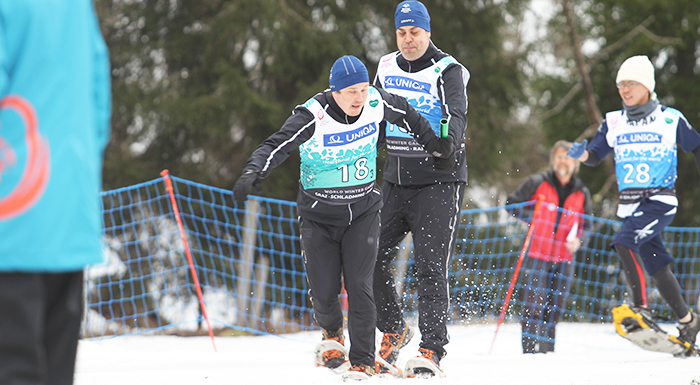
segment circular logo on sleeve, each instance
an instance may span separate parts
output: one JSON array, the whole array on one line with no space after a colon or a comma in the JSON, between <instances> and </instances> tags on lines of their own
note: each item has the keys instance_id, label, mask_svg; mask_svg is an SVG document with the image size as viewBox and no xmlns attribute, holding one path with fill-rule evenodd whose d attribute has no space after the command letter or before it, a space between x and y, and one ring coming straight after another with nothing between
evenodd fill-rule
<instances>
[{"instance_id":1,"label":"circular logo on sleeve","mask_svg":"<svg viewBox=\"0 0 700 385\"><path fill-rule=\"evenodd\" d=\"M7 109L13 109L21 118L25 127L24 139L26 147L26 161L19 181L8 194L0 198L0 220L5 220L13 218L25 212L35 205L44 193L48 184L50 173L50 152L47 139L41 136L38 129L38 118L36 112L30 102L18 95L11 95L0 100L0 110ZM17 156L9 143L0 137L0 183L2 183L2 173L12 167L17 167Z\"/></svg>"}]
</instances>

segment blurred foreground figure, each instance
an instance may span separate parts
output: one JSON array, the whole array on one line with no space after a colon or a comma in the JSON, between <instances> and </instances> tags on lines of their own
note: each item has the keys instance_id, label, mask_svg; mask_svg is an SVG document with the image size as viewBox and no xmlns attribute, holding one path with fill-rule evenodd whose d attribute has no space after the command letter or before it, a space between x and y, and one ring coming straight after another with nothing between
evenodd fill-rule
<instances>
[{"instance_id":1,"label":"blurred foreground figure","mask_svg":"<svg viewBox=\"0 0 700 385\"><path fill-rule=\"evenodd\" d=\"M99 200L103 150L108 140L111 109L109 57L91 0L0 0L0 385L72 385L82 312L83 272L85 265L101 261L101 205Z\"/></svg>"}]
</instances>

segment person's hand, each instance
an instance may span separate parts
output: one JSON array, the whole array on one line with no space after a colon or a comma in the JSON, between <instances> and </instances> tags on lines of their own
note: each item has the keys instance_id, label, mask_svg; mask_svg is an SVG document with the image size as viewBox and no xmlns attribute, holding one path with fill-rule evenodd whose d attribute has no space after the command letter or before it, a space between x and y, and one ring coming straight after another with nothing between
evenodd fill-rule
<instances>
[{"instance_id":1,"label":"person's hand","mask_svg":"<svg viewBox=\"0 0 700 385\"><path fill-rule=\"evenodd\" d=\"M435 170L449 170L455 165L455 147L450 137L444 138L435 137L428 142L424 147L428 153L430 153L433 157Z\"/></svg>"},{"instance_id":2,"label":"person's hand","mask_svg":"<svg viewBox=\"0 0 700 385\"><path fill-rule=\"evenodd\" d=\"M262 189L262 185L259 172L253 169L244 169L242 174L234 185L233 189L234 201L241 203L247 201L247 196L251 191L253 187L260 192Z\"/></svg>"},{"instance_id":3,"label":"person's hand","mask_svg":"<svg viewBox=\"0 0 700 385\"><path fill-rule=\"evenodd\" d=\"M572 157L570 158L578 159L582 156L586 150L587 144L588 143L587 139L585 139L580 143L574 143L567 153L567 156Z\"/></svg>"},{"instance_id":4,"label":"person's hand","mask_svg":"<svg viewBox=\"0 0 700 385\"><path fill-rule=\"evenodd\" d=\"M443 158L433 157L433 164L435 169L443 171L452 169L454 167L456 160L454 154L452 154L454 155L448 158Z\"/></svg>"},{"instance_id":5,"label":"person's hand","mask_svg":"<svg viewBox=\"0 0 700 385\"><path fill-rule=\"evenodd\" d=\"M445 159L454 158L455 151L455 147L450 137L444 138L435 137L428 142L424 147L426 151L432 155L433 157Z\"/></svg>"},{"instance_id":6,"label":"person's hand","mask_svg":"<svg viewBox=\"0 0 700 385\"><path fill-rule=\"evenodd\" d=\"M573 254L574 253L579 250L582 244L582 241L577 237L572 237L569 239L567 238L566 246L569 252Z\"/></svg>"}]
</instances>

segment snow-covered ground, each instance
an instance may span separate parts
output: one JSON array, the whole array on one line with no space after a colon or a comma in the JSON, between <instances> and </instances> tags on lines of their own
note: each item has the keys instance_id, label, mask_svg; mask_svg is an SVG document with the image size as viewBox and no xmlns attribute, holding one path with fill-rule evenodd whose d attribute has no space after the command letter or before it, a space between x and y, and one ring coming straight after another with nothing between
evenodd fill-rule
<instances>
[{"instance_id":1,"label":"snow-covered ground","mask_svg":"<svg viewBox=\"0 0 700 385\"><path fill-rule=\"evenodd\" d=\"M373 378L367 383L386 384L429 383L434 384L555 385L578 384L688 385L700 382L700 358L675 358L669 355L645 351L616 335L612 325L562 324L558 326L556 352L548 354L526 355L521 354L519 324L502 325L491 355L489 351L496 325L450 326L451 341L448 347L448 354L441 365L446 374L445 379L401 379ZM219 337L215 339L217 353L208 337L131 336L102 340L85 340L80 342L76 372L75 385L141 385L164 384L171 385L266 384L301 385L342 383L342 378L326 369L313 366L313 351L321 332L304 332L283 336ZM400 367L418 351L419 335L402 350L398 362Z\"/></svg>"}]
</instances>

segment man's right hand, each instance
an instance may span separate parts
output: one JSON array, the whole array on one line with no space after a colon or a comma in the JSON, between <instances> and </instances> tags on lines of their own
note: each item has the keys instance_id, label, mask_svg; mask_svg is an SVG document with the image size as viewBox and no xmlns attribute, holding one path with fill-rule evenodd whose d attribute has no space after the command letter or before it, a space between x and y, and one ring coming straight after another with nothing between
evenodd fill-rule
<instances>
[{"instance_id":1,"label":"man's right hand","mask_svg":"<svg viewBox=\"0 0 700 385\"><path fill-rule=\"evenodd\" d=\"M257 170L251 169L244 169L242 174L234 185L233 189L234 201L241 203L247 201L247 196L251 191L253 187L260 192L262 189L262 184L260 178L260 174Z\"/></svg>"}]
</instances>

